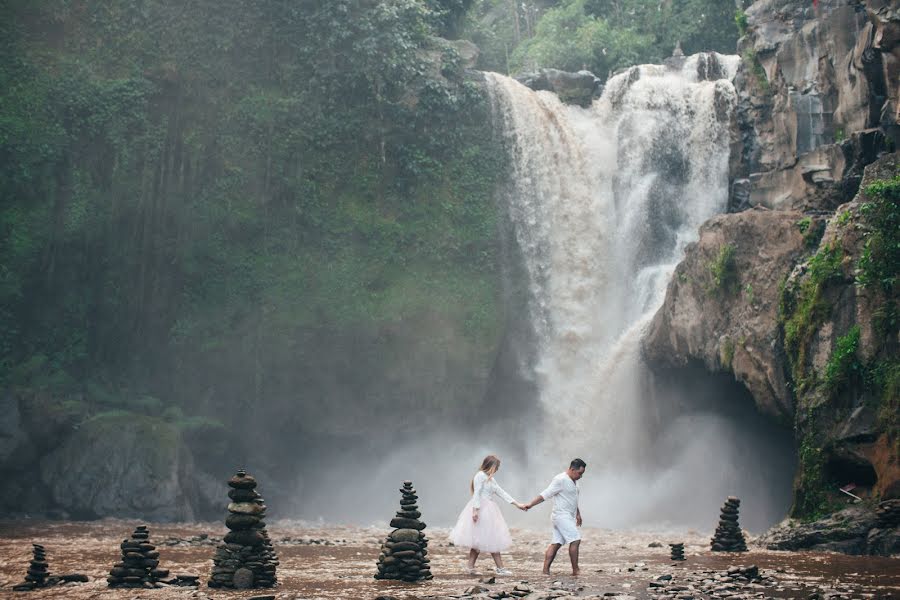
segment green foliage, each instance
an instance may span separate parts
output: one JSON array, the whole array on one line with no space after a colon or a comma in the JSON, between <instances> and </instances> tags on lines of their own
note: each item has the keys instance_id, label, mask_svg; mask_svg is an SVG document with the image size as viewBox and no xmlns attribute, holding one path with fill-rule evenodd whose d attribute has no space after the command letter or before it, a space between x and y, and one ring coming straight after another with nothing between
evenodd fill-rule
<instances>
[{"instance_id":1,"label":"green foliage","mask_svg":"<svg viewBox=\"0 0 900 600\"><path fill-rule=\"evenodd\" d=\"M748 49L742 55L742 59L745 67L758 88L765 94L771 93L771 86L766 73L754 49Z\"/></svg>"},{"instance_id":2,"label":"green foliage","mask_svg":"<svg viewBox=\"0 0 900 600\"><path fill-rule=\"evenodd\" d=\"M535 36L518 47L512 57L512 66L517 72L542 67L552 67L570 71L589 70L603 77L618 69L650 60L647 50L652 42L652 37L640 34L631 29L615 28L605 20L585 13L585 0L574 0L559 7L548 10L537 24Z\"/></svg>"},{"instance_id":3,"label":"green foliage","mask_svg":"<svg viewBox=\"0 0 900 600\"><path fill-rule=\"evenodd\" d=\"M720 348L720 364L727 370L731 370L734 356L735 348L734 341L727 337Z\"/></svg>"},{"instance_id":4,"label":"green foliage","mask_svg":"<svg viewBox=\"0 0 900 600\"><path fill-rule=\"evenodd\" d=\"M678 43L687 54L703 51L733 52L737 39L733 8L715 0L676 0L661 5L657 0L563 0L559 2L533 2L511 3L501 0L482 0L471 12L467 31L485 53L479 66L486 69L517 72L544 67L572 70L588 69L602 78L617 70L644 62L659 62L672 54Z\"/></svg>"},{"instance_id":5,"label":"green foliage","mask_svg":"<svg viewBox=\"0 0 900 600\"><path fill-rule=\"evenodd\" d=\"M815 248L819 244L825 231L826 225L824 221L814 220L810 217L805 217L797 221L796 225L803 236L804 243L807 248Z\"/></svg>"},{"instance_id":6,"label":"green foliage","mask_svg":"<svg viewBox=\"0 0 900 600\"><path fill-rule=\"evenodd\" d=\"M309 2L225 3L203 0L184 5L154 0L138 3L15 2L0 7L0 192L6 200L0 207L0 383L41 389L84 390L93 411L118 410L159 415L176 424L213 412L203 390L217 388L225 405L273 397L270 380L290 389L304 387L301 355L313 330L325 339L431 314L460 332L466 351L490 353L497 343L500 322L494 191L506 165L500 142L484 136L490 109L478 86L466 80L457 54L433 36L453 33L470 3L466 0L341 0Z\"/></svg>"},{"instance_id":7,"label":"green foliage","mask_svg":"<svg viewBox=\"0 0 900 600\"><path fill-rule=\"evenodd\" d=\"M735 13L734 18L735 25L737 28L739 37L742 37L746 34L748 26L747 15L743 10L738 9Z\"/></svg>"},{"instance_id":8,"label":"green foliage","mask_svg":"<svg viewBox=\"0 0 900 600\"><path fill-rule=\"evenodd\" d=\"M900 359L894 354L885 356L870 363L864 371L865 383L865 388L872 392L872 396L877 402L876 414L880 429L885 432L896 441L900 439L900 396Z\"/></svg>"},{"instance_id":9,"label":"green foliage","mask_svg":"<svg viewBox=\"0 0 900 600\"><path fill-rule=\"evenodd\" d=\"M854 325L845 335L838 338L833 351L825 367L822 379L822 385L826 392L833 396L861 375L863 368L858 356L860 336L860 329L858 325Z\"/></svg>"},{"instance_id":10,"label":"green foliage","mask_svg":"<svg viewBox=\"0 0 900 600\"><path fill-rule=\"evenodd\" d=\"M783 285L779 306L779 314L784 334L784 345L791 371L795 390L799 393L806 391L815 379L815 374L807 374L807 357L806 353L813 336L823 322L830 316L831 306L825 299L824 292L826 287L842 278L843 274L842 268L843 250L839 245L830 245L825 247L810 259L805 277L800 282L799 289L793 290Z\"/></svg>"},{"instance_id":11,"label":"green foliage","mask_svg":"<svg viewBox=\"0 0 900 600\"><path fill-rule=\"evenodd\" d=\"M805 521L814 521L825 517L835 511L840 505L836 501L832 490L836 485L826 477L825 466L825 453L813 432L814 426L808 422L805 427L805 433L802 438L798 450L799 466L796 487L795 502L791 512L792 516L799 518ZM808 420L812 419L811 415Z\"/></svg>"},{"instance_id":12,"label":"green foliage","mask_svg":"<svg viewBox=\"0 0 900 600\"><path fill-rule=\"evenodd\" d=\"M837 216L837 221L840 226L846 226L850 221L852 217L852 210L844 210Z\"/></svg>"},{"instance_id":13,"label":"green foliage","mask_svg":"<svg viewBox=\"0 0 900 600\"><path fill-rule=\"evenodd\" d=\"M754 289L752 284L748 283L744 288L745 296L748 304L752 306L756 300Z\"/></svg>"},{"instance_id":14,"label":"green foliage","mask_svg":"<svg viewBox=\"0 0 900 600\"><path fill-rule=\"evenodd\" d=\"M736 249L734 245L729 243L721 246L715 258L708 263L707 268L710 277L710 281L707 287L708 294L720 294L718 293L730 294L736 292L739 286L739 278L735 258Z\"/></svg>"},{"instance_id":15,"label":"green foliage","mask_svg":"<svg viewBox=\"0 0 900 600\"><path fill-rule=\"evenodd\" d=\"M426 0L426 5L432 12L432 21L438 34L450 38L455 38L460 34L467 12L475 0Z\"/></svg>"},{"instance_id":16,"label":"green foliage","mask_svg":"<svg viewBox=\"0 0 900 600\"><path fill-rule=\"evenodd\" d=\"M879 181L865 187L865 196L871 200L862 204L859 209L861 220L867 227L865 247L858 263L857 283L863 287L875 287L890 295L900 273L900 174L891 180Z\"/></svg>"}]
</instances>

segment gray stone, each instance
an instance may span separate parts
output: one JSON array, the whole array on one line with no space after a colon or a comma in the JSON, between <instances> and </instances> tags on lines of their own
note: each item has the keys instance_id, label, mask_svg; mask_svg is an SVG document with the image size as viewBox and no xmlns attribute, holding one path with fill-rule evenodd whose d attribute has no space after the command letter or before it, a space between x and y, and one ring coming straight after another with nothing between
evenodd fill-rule
<instances>
[{"instance_id":1,"label":"gray stone","mask_svg":"<svg viewBox=\"0 0 900 600\"><path fill-rule=\"evenodd\" d=\"M233 575L233 584L236 589L251 589L254 584L254 574L252 570L245 568L238 568Z\"/></svg>"}]
</instances>

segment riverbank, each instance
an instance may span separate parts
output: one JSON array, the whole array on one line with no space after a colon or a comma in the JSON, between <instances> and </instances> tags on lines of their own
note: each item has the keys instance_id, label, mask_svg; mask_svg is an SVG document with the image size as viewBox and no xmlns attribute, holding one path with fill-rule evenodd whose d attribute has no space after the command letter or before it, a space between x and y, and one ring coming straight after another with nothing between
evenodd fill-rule
<instances>
[{"instance_id":1,"label":"riverbank","mask_svg":"<svg viewBox=\"0 0 900 600\"><path fill-rule=\"evenodd\" d=\"M489 558L479 560L480 576L465 575L462 566L463 551L446 543L447 529L427 528L434 580L426 584L406 585L372 579L380 545L390 528L386 525L366 527L314 524L292 521L275 521L267 526L280 559L277 589L270 591L228 591L208 589L205 584L211 569L213 551L225 532L222 523L150 524L151 539L160 553L161 569L201 576L201 588L170 588L154 590L109 590L104 577L120 556L119 543L131 533L136 522L120 520L73 522L20 520L0 522L0 597L14 597L12 586L22 581L29 561L31 542L45 544L51 573L83 573L91 579L88 583L64 585L28 593L29 598L91 599L96 598L216 598L245 599L272 593L280 600L369 599L388 596L403 600L501 596L515 591L532 600L560 597L594 598L624 596L641 599L664 598L900 598L900 558L856 557L828 553L778 552L753 548L742 554L710 553L706 533L632 532L586 529L582 546L582 575L574 579L569 573L568 557L561 553L549 578L539 574L547 533L536 529L513 529L514 547L503 557L514 576L492 580L493 566ZM669 561L667 542L685 541L687 561L676 563ZM727 574L729 567L759 567L759 579L749 581L740 573Z\"/></svg>"}]
</instances>

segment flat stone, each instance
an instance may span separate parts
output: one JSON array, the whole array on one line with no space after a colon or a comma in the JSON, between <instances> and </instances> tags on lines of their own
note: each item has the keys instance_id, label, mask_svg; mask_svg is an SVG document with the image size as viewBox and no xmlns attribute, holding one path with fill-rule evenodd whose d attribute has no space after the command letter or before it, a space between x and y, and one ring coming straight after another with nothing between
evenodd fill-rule
<instances>
[{"instance_id":1,"label":"flat stone","mask_svg":"<svg viewBox=\"0 0 900 600\"><path fill-rule=\"evenodd\" d=\"M399 529L413 529L420 530L425 528L425 524L416 519L411 519L396 517L390 521L390 526Z\"/></svg>"},{"instance_id":2,"label":"flat stone","mask_svg":"<svg viewBox=\"0 0 900 600\"><path fill-rule=\"evenodd\" d=\"M266 509L265 505L254 502L235 502L228 505L227 510L232 513L251 515L262 515Z\"/></svg>"},{"instance_id":3,"label":"flat stone","mask_svg":"<svg viewBox=\"0 0 900 600\"><path fill-rule=\"evenodd\" d=\"M417 529L399 528L390 533L390 538L396 542L417 542L420 538L420 533Z\"/></svg>"},{"instance_id":4,"label":"flat stone","mask_svg":"<svg viewBox=\"0 0 900 600\"><path fill-rule=\"evenodd\" d=\"M255 478L254 478L243 471L239 471L236 475L232 477L228 480L228 486L237 489L254 489L257 485Z\"/></svg>"}]
</instances>

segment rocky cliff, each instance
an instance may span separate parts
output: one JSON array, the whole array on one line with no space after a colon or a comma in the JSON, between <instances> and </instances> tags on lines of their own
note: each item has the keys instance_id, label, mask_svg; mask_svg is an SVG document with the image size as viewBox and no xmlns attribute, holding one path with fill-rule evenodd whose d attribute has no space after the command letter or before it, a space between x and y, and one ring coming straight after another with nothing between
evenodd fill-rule
<instances>
[{"instance_id":1,"label":"rocky cliff","mask_svg":"<svg viewBox=\"0 0 900 600\"><path fill-rule=\"evenodd\" d=\"M823 0L817 6L804 0L761 0L753 3L746 12L746 30L737 47L743 62L737 83L741 93L740 123L742 148L733 165L734 185L732 203L737 209L750 206L833 210L839 204L850 200L859 184L863 167L897 140L898 17L895 1Z\"/></svg>"},{"instance_id":2,"label":"rocky cliff","mask_svg":"<svg viewBox=\"0 0 900 600\"><path fill-rule=\"evenodd\" d=\"M701 228L699 241L689 247L669 286L665 302L650 325L643 346L645 355L656 368L671 369L700 364L710 373L729 372L750 391L760 412L793 424L799 451L792 516L809 521L826 516L850 499L837 488L851 484L868 505L900 496L900 439L897 428L898 398L898 247L900 219L896 146L900 19L899 2L836 0L829 1L761 0L747 8L745 34L738 45L744 62L737 79L741 108L732 167L732 213L715 217ZM900 551L895 532L881 533L875 542L865 542L875 519L860 518L859 534L827 547L837 538L819 534L845 521L837 518L819 525L816 534L790 538L790 527L768 539L772 548L818 547L885 554Z\"/></svg>"}]
</instances>

